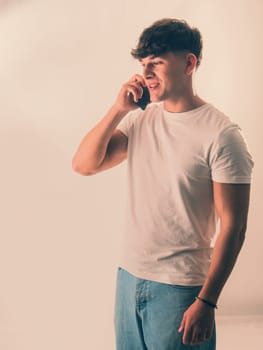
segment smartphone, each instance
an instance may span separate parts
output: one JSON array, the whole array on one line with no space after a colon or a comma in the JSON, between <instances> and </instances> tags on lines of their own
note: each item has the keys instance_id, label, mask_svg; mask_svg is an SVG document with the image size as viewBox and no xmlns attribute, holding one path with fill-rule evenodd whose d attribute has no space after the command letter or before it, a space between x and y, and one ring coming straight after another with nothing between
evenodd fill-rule
<instances>
[{"instance_id":1,"label":"smartphone","mask_svg":"<svg viewBox=\"0 0 263 350\"><path fill-rule=\"evenodd\" d=\"M145 109L149 102L150 104L150 95L149 91L147 87L143 86L142 89L143 87L143 92L142 97L138 100L139 101L134 103L143 110L145 110Z\"/></svg>"}]
</instances>

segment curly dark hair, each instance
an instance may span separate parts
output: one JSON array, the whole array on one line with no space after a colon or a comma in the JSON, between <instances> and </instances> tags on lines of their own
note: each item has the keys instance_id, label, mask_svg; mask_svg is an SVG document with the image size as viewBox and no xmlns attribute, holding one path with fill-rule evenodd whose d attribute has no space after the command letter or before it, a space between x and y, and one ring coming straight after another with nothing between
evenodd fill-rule
<instances>
[{"instance_id":1,"label":"curly dark hair","mask_svg":"<svg viewBox=\"0 0 263 350\"><path fill-rule=\"evenodd\" d=\"M172 18L165 18L155 22L144 30L139 38L139 40L136 48L132 49L131 54L135 59L141 59L151 55L155 56L159 56L168 52L178 52L187 51L193 53L197 59L196 67L199 67L202 56L202 46L203 46L201 33L196 27L190 27L186 21Z\"/></svg>"}]
</instances>

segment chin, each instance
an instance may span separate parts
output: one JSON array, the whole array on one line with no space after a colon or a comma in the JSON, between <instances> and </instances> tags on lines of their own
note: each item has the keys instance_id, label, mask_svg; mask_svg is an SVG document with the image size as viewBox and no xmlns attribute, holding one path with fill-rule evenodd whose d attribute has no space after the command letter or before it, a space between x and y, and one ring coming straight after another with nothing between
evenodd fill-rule
<instances>
[{"instance_id":1,"label":"chin","mask_svg":"<svg viewBox=\"0 0 263 350\"><path fill-rule=\"evenodd\" d=\"M163 99L159 96L151 96L150 98L151 102L161 102Z\"/></svg>"}]
</instances>

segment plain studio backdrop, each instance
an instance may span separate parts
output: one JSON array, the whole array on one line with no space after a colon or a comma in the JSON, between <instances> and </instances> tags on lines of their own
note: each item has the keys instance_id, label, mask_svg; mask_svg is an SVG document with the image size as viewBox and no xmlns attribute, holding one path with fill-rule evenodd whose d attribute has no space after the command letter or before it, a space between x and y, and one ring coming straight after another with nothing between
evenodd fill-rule
<instances>
[{"instance_id":1,"label":"plain studio backdrop","mask_svg":"<svg viewBox=\"0 0 263 350\"><path fill-rule=\"evenodd\" d=\"M200 29L204 42L203 60L196 76L196 84L199 95L223 111L241 126L255 161L247 237L245 244L234 271L225 288L219 302L218 318L219 350L241 349L246 340L252 347L258 344L252 335L263 312L262 247L263 243L262 226L263 169L262 154L262 104L263 1L191 0L134 1L120 0L91 2L82 0L0 0L0 51L1 171L0 316L0 350L70 350L77 349L114 350L113 312L115 293L115 283L121 237L126 194L126 163L91 177L84 177L74 173L71 167L71 160L81 139L104 115L114 101L121 85L135 73L140 73L140 65L130 57L130 52L142 30L156 20L165 17L182 18ZM233 333L234 325L246 318L250 320L249 327L241 325L240 332ZM240 341L240 346L230 346L230 337L235 345Z\"/></svg>"}]
</instances>

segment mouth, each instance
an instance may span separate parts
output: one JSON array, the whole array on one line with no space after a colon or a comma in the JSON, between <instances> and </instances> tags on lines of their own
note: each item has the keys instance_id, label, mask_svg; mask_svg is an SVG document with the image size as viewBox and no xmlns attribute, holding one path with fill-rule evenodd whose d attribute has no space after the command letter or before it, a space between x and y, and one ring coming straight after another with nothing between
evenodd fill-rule
<instances>
[{"instance_id":1,"label":"mouth","mask_svg":"<svg viewBox=\"0 0 263 350\"><path fill-rule=\"evenodd\" d=\"M160 84L156 82L148 84L148 87L150 91L152 91L156 90L159 86Z\"/></svg>"}]
</instances>

